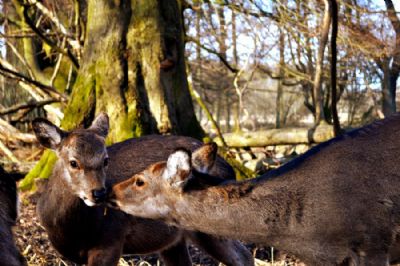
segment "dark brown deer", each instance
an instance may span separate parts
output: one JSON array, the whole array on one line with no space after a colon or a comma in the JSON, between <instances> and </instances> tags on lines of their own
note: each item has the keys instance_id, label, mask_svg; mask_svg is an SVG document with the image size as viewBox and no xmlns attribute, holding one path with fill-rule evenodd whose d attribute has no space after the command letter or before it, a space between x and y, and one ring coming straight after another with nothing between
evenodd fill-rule
<instances>
[{"instance_id":1,"label":"dark brown deer","mask_svg":"<svg viewBox=\"0 0 400 266\"><path fill-rule=\"evenodd\" d=\"M17 199L16 178L20 177L17 175L6 173L0 165L0 265L9 266L17 266L26 265L25 260L19 252L14 242L12 228L15 224L17 216Z\"/></svg>"},{"instance_id":2,"label":"dark brown deer","mask_svg":"<svg viewBox=\"0 0 400 266\"><path fill-rule=\"evenodd\" d=\"M179 150L169 156L168 161L154 164L144 171L114 186L110 202L128 213L154 219L162 219L168 223L188 229L273 246L281 250L295 255L309 265L368 265L372 266L387 265L399 259L400 227L400 160L398 156L400 149L400 113L318 145L291 162L256 179L242 182L234 182L197 190L186 189L193 179L190 153L184 150ZM147 210L148 204L153 204L151 209Z\"/></svg>"},{"instance_id":3,"label":"dark brown deer","mask_svg":"<svg viewBox=\"0 0 400 266\"><path fill-rule=\"evenodd\" d=\"M105 208L101 203L106 198L106 187L140 172L148 165L160 160L165 160L176 147L181 146L191 149L202 145L199 141L188 137L166 136L152 136L124 141L106 148L104 140L108 132L108 116L101 113L88 129L77 129L67 133L44 119L34 120L33 127L36 135L41 144L56 151L58 159L51 176L38 202L38 212L41 222L47 230L51 244L66 258L76 263L92 265L116 265L122 254L143 254L159 252L166 265L192 265L186 246L186 240L191 240L219 261L229 265L253 265L253 260L249 251L238 241L216 238L202 233L185 231L175 227L171 227L160 221L139 218L128 215L120 211ZM213 170L217 175L232 176L232 169L222 158L217 158L217 163Z\"/></svg>"}]
</instances>

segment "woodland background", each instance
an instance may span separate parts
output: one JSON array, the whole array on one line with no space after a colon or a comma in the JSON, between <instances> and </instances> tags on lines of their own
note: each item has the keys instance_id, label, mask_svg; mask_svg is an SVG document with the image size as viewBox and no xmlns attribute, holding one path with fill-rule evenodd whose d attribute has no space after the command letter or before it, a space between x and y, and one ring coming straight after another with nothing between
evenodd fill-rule
<instances>
[{"instance_id":1,"label":"woodland background","mask_svg":"<svg viewBox=\"0 0 400 266\"><path fill-rule=\"evenodd\" d=\"M20 0L1 1L0 62L0 147L6 161L25 162L14 149L22 144L34 142L29 135L31 119L38 116L45 116L55 123L69 129L81 124L89 124L95 113L106 111L111 116L112 130L108 139L110 143L150 133L168 133L189 135L200 138L230 132L225 138L229 146L253 146L264 147L270 144L292 144L316 141L318 139L303 140L298 127L311 128L318 124L333 124L332 101L334 91L341 128L356 127L396 112L396 98L400 68L400 20L395 8L400 4L389 0L354 0L338 1L337 64L336 85L332 90L331 64L332 60L331 31L332 1L256 1L110 1L56 0L52 1ZM268 135L266 129L296 127L296 131L280 130ZM331 136L324 129L322 141ZM243 143L242 132L250 132Z\"/></svg>"}]
</instances>

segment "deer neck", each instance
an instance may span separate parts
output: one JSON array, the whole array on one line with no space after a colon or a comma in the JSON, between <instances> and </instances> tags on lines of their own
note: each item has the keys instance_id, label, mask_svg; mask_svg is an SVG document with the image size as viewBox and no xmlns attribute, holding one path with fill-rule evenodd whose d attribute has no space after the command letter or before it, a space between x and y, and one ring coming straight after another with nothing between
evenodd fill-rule
<instances>
[{"instance_id":1,"label":"deer neck","mask_svg":"<svg viewBox=\"0 0 400 266\"><path fill-rule=\"evenodd\" d=\"M178 226L211 234L219 235L231 238L241 239L246 241L266 244L273 242L275 246L284 240L280 236L295 234L295 229L298 224L297 217L302 208L302 195L297 193L295 189L288 188L279 182L273 180L259 183L259 179L240 183L230 184L209 188L204 190L188 192L183 193L171 210L172 221L176 222Z\"/></svg>"},{"instance_id":2,"label":"deer neck","mask_svg":"<svg viewBox=\"0 0 400 266\"><path fill-rule=\"evenodd\" d=\"M85 212L88 208L80 198L71 191L65 177L64 169L60 161L58 160L50 177L46 187L42 193L38 202L38 210L42 220L45 224L68 223L70 218L75 219L80 216L75 213Z\"/></svg>"}]
</instances>

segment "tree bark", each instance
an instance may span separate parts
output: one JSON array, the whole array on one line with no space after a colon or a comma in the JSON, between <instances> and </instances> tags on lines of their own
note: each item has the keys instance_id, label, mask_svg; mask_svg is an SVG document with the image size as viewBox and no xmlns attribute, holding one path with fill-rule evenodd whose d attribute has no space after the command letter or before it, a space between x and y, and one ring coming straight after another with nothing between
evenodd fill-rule
<instances>
[{"instance_id":1,"label":"tree bark","mask_svg":"<svg viewBox=\"0 0 400 266\"><path fill-rule=\"evenodd\" d=\"M232 37L231 35L232 40L233 58L234 64L237 69L238 63L239 65L239 60L237 48L237 36L236 17L236 12L232 7L231 11L232 13L231 17L232 15L231 21L232 19Z\"/></svg>"},{"instance_id":2,"label":"tree bark","mask_svg":"<svg viewBox=\"0 0 400 266\"><path fill-rule=\"evenodd\" d=\"M400 75L400 20L396 13L392 0L384 0L387 8L388 17L390 21L395 32L395 45L391 54L388 58L383 59L380 65L384 75L382 85L382 110L385 116L388 116L396 112L396 95L397 81Z\"/></svg>"},{"instance_id":3,"label":"tree bark","mask_svg":"<svg viewBox=\"0 0 400 266\"><path fill-rule=\"evenodd\" d=\"M280 79L278 80L277 87L276 108L276 119L275 126L276 128L280 128L284 125L282 125L283 118L282 120L283 106L283 90L284 68L285 61L284 54L284 50L285 46L284 39L284 35L283 30L280 29L279 44L279 54L280 58L279 65L279 75Z\"/></svg>"},{"instance_id":4,"label":"tree bark","mask_svg":"<svg viewBox=\"0 0 400 266\"><path fill-rule=\"evenodd\" d=\"M165 1L120 1L118 5L110 0L89 1L88 10L87 38L84 49L82 65L62 125L68 129L74 128L81 123L89 124L95 112L106 111L111 117L111 131L108 139L110 143L149 133L171 133L189 135L200 137L204 134L195 118L192 104L187 85L184 58L183 28L179 3L173 0ZM94 19L101 16L102 20Z\"/></svg>"},{"instance_id":5,"label":"tree bark","mask_svg":"<svg viewBox=\"0 0 400 266\"><path fill-rule=\"evenodd\" d=\"M203 137L204 133L195 116L192 102L188 88L184 56L182 9L181 2L176 0L140 0L136 1L120 0L89 0L85 42L79 72L61 125L64 129L69 130L82 125L86 126L90 124L96 113L104 111L110 116L110 131L106 141L109 144L151 133L169 133L193 136L199 138ZM45 177L49 176L49 171L43 172L53 162L52 155L46 154L28 176L33 177Z\"/></svg>"},{"instance_id":6,"label":"tree bark","mask_svg":"<svg viewBox=\"0 0 400 266\"><path fill-rule=\"evenodd\" d=\"M338 5L336 0L330 0L330 9L332 21L331 47L331 90L332 88L331 103L332 119L333 121L335 137L339 135L341 130L340 125L337 109L337 103L338 99L337 94L337 49L336 43L338 30Z\"/></svg>"},{"instance_id":7,"label":"tree bark","mask_svg":"<svg viewBox=\"0 0 400 266\"><path fill-rule=\"evenodd\" d=\"M392 114L396 111L395 100L395 95L392 93L396 91L391 88L391 82L393 85L390 63L390 59L388 58L382 58L384 59L380 59L380 63L379 64L381 69L383 73L382 86L382 111L385 117L386 117Z\"/></svg>"}]
</instances>

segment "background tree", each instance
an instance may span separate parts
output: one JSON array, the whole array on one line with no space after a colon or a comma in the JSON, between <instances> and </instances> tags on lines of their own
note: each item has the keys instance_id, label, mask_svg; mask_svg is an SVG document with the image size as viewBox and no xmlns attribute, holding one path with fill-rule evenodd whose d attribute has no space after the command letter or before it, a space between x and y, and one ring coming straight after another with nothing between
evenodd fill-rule
<instances>
[{"instance_id":1,"label":"background tree","mask_svg":"<svg viewBox=\"0 0 400 266\"><path fill-rule=\"evenodd\" d=\"M204 134L196 119L188 89L184 56L183 27L181 19L182 6L179 1L127 1L97 0L88 2L84 44L79 68L69 101L64 111L64 117L61 122L61 126L67 130L83 125L89 125L97 112L105 111L110 115L110 132L107 139L108 144L151 133L169 133L194 136L201 138ZM54 161L54 155L50 152L46 152L40 161L27 177L23 186L29 185L33 177L47 177Z\"/></svg>"}]
</instances>

